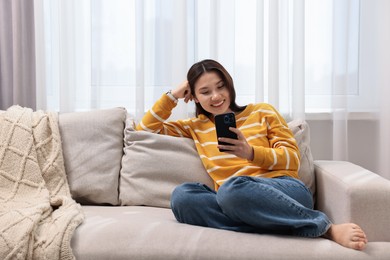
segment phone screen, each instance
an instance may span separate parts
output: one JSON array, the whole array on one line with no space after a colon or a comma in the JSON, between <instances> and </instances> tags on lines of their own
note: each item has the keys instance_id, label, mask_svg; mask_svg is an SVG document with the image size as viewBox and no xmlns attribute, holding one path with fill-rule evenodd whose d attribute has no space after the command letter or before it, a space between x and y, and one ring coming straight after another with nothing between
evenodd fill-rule
<instances>
[{"instance_id":1,"label":"phone screen","mask_svg":"<svg viewBox=\"0 0 390 260\"><path fill-rule=\"evenodd\" d=\"M216 128L217 138L222 137L224 137L234 139L238 139L237 134L229 130L229 127L232 127L236 128L236 124L235 117L234 113L230 112L228 113L217 115L215 117L215 124ZM230 145L226 143L218 141L218 144L225 145ZM219 150L222 152L227 150L221 149Z\"/></svg>"}]
</instances>

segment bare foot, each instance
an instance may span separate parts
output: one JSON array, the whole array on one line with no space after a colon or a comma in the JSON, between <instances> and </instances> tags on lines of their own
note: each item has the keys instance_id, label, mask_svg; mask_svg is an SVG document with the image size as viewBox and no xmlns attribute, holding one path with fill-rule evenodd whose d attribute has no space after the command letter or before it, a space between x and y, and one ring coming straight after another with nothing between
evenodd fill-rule
<instances>
[{"instance_id":1,"label":"bare foot","mask_svg":"<svg viewBox=\"0 0 390 260\"><path fill-rule=\"evenodd\" d=\"M351 223L346 223L344 224L332 224L325 235L325 237L334 241L345 247L358 250L363 250L365 247L368 241L364 232L358 225Z\"/></svg>"}]
</instances>

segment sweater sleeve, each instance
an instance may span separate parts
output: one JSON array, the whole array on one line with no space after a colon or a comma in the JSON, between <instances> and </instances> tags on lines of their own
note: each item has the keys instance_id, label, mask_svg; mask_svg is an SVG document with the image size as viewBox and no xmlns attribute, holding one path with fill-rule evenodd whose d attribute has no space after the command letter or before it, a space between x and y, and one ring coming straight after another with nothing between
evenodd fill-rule
<instances>
[{"instance_id":1,"label":"sweater sleeve","mask_svg":"<svg viewBox=\"0 0 390 260\"><path fill-rule=\"evenodd\" d=\"M254 156L253 163L260 166L261 168L269 170L283 170L298 171L300 164L300 154L298 146L293 134L287 125L283 117L271 106L269 107L275 112L264 117L263 122L267 124L267 136L269 144L269 147L263 146L254 146Z\"/></svg>"},{"instance_id":2,"label":"sweater sleeve","mask_svg":"<svg viewBox=\"0 0 390 260\"><path fill-rule=\"evenodd\" d=\"M152 108L145 114L140 123L136 126L136 130L145 131L162 134L173 136L186 137L191 137L187 127L185 127L184 121L180 120L176 121L166 122L166 120L171 116L172 110L176 107L176 103L169 98L166 94L163 94L160 99L156 101Z\"/></svg>"}]
</instances>

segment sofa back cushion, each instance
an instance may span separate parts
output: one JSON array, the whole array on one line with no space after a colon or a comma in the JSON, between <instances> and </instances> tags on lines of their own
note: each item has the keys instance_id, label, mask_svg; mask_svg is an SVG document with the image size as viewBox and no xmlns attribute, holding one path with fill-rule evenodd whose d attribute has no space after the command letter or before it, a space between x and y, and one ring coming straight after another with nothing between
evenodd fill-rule
<instances>
[{"instance_id":1,"label":"sofa back cushion","mask_svg":"<svg viewBox=\"0 0 390 260\"><path fill-rule=\"evenodd\" d=\"M155 134L143 131L135 131L131 121L129 121L125 131L125 153L122 162L122 167L120 177L120 201L121 205L141 205L161 207L170 207L170 199L171 193L176 186L185 182L199 182L208 185L213 190L214 186L213 182L207 173L199 157L192 139ZM297 120L289 123L289 127L293 132L297 140L301 153L301 165L299 173L302 180L312 191L314 195L315 190L314 173L314 169L309 145L308 126L306 122L301 120Z\"/></svg>"},{"instance_id":2,"label":"sofa back cushion","mask_svg":"<svg viewBox=\"0 0 390 260\"><path fill-rule=\"evenodd\" d=\"M123 132L125 124L126 112L125 108L113 108L84 112L64 113L59 115L59 125L63 146L64 161L71 193L73 198L78 202L82 204L96 204L119 205L118 182L122 156L123 154Z\"/></svg>"},{"instance_id":3,"label":"sofa back cushion","mask_svg":"<svg viewBox=\"0 0 390 260\"><path fill-rule=\"evenodd\" d=\"M313 195L313 198L315 198L316 187L314 169L314 163L313 158L310 147L310 130L309 126L306 121L298 119L291 121L287 124L293 133L298 145L300 152L301 157L300 162L299 177L311 191Z\"/></svg>"},{"instance_id":4,"label":"sofa back cushion","mask_svg":"<svg viewBox=\"0 0 390 260\"><path fill-rule=\"evenodd\" d=\"M207 173L202 164L197 153L194 143L192 139L175 137L150 133L143 131L136 131L131 127L127 127L125 133L125 153L122 162L122 168L120 178L120 199L121 205L143 205L170 208L170 194L176 186L185 182L198 182L203 183L212 188L214 187L213 182Z\"/></svg>"}]
</instances>

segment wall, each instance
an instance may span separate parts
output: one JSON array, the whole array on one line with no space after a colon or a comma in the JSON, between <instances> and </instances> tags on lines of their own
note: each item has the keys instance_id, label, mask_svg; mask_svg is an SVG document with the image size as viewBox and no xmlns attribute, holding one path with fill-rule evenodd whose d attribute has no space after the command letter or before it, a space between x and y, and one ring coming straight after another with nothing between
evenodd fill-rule
<instances>
[{"instance_id":1,"label":"wall","mask_svg":"<svg viewBox=\"0 0 390 260\"><path fill-rule=\"evenodd\" d=\"M379 142L377 133L378 131L379 125L378 121L371 119L363 119L359 120L353 119L348 121L348 151L349 161L359 165L374 172L378 172L378 152ZM310 128L311 146L312 153L315 160L332 160L333 152L332 138L333 134L333 125L331 120L307 120Z\"/></svg>"}]
</instances>

